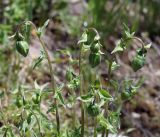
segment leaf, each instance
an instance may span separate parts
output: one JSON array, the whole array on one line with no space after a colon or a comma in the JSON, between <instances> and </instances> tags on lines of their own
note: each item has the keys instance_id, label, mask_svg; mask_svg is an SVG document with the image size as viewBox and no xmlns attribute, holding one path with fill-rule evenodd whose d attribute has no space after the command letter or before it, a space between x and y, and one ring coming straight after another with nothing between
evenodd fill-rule
<instances>
[{"instance_id":1,"label":"leaf","mask_svg":"<svg viewBox=\"0 0 160 137\"><path fill-rule=\"evenodd\" d=\"M118 82L114 80L110 80L111 85L114 87L115 91L118 91L119 86Z\"/></svg>"},{"instance_id":2,"label":"leaf","mask_svg":"<svg viewBox=\"0 0 160 137\"><path fill-rule=\"evenodd\" d=\"M56 110L56 105L54 104L51 106L50 106L47 112L47 114L51 112L55 112Z\"/></svg>"},{"instance_id":3,"label":"leaf","mask_svg":"<svg viewBox=\"0 0 160 137\"><path fill-rule=\"evenodd\" d=\"M102 89L100 90L99 91L99 95L105 99L108 100L112 100L113 98L112 97L107 90Z\"/></svg>"},{"instance_id":4,"label":"leaf","mask_svg":"<svg viewBox=\"0 0 160 137\"><path fill-rule=\"evenodd\" d=\"M108 119L109 123L112 123L112 125L117 133L117 129L120 128L120 114L121 113L117 112L110 111L108 115L109 115L107 119Z\"/></svg>"},{"instance_id":5,"label":"leaf","mask_svg":"<svg viewBox=\"0 0 160 137\"><path fill-rule=\"evenodd\" d=\"M78 40L78 44L84 43L88 41L87 40L88 36L86 30L82 35L79 41Z\"/></svg>"},{"instance_id":6,"label":"leaf","mask_svg":"<svg viewBox=\"0 0 160 137\"><path fill-rule=\"evenodd\" d=\"M118 64L114 61L113 63L112 61L111 70L112 71L113 71L117 69L120 65Z\"/></svg>"},{"instance_id":7,"label":"leaf","mask_svg":"<svg viewBox=\"0 0 160 137\"><path fill-rule=\"evenodd\" d=\"M44 24L43 26L37 29L37 35L40 37L44 30L47 26L48 25L50 20L48 19Z\"/></svg>"},{"instance_id":8,"label":"leaf","mask_svg":"<svg viewBox=\"0 0 160 137\"><path fill-rule=\"evenodd\" d=\"M89 95L84 95L80 97L77 98L77 99L82 101L83 102L90 102L94 99L92 94L87 94Z\"/></svg>"},{"instance_id":9,"label":"leaf","mask_svg":"<svg viewBox=\"0 0 160 137\"><path fill-rule=\"evenodd\" d=\"M94 38L94 41L99 41L100 39L100 37L98 33Z\"/></svg>"},{"instance_id":10,"label":"leaf","mask_svg":"<svg viewBox=\"0 0 160 137\"><path fill-rule=\"evenodd\" d=\"M76 77L72 80L71 80L69 84L67 84L68 88L69 88L73 89L78 87L80 83L80 80L78 76L74 76Z\"/></svg>"},{"instance_id":11,"label":"leaf","mask_svg":"<svg viewBox=\"0 0 160 137\"><path fill-rule=\"evenodd\" d=\"M39 66L41 62L42 62L45 57L45 54L43 50L41 50L40 55L37 59L36 58L34 62L33 69L34 69L38 66Z\"/></svg>"},{"instance_id":12,"label":"leaf","mask_svg":"<svg viewBox=\"0 0 160 137\"><path fill-rule=\"evenodd\" d=\"M65 103L61 93L63 86L63 85L60 87L59 87L56 89L54 98L58 99L65 108Z\"/></svg>"},{"instance_id":13,"label":"leaf","mask_svg":"<svg viewBox=\"0 0 160 137\"><path fill-rule=\"evenodd\" d=\"M112 54L117 52L125 50L124 49L124 47L122 45L122 40L119 40L116 45L117 45L111 53Z\"/></svg>"},{"instance_id":14,"label":"leaf","mask_svg":"<svg viewBox=\"0 0 160 137\"><path fill-rule=\"evenodd\" d=\"M152 44L150 43L144 46L145 49L149 49L150 48Z\"/></svg>"},{"instance_id":15,"label":"leaf","mask_svg":"<svg viewBox=\"0 0 160 137\"><path fill-rule=\"evenodd\" d=\"M8 129L9 137L15 137L15 136L12 131L12 128L11 127Z\"/></svg>"},{"instance_id":16,"label":"leaf","mask_svg":"<svg viewBox=\"0 0 160 137\"><path fill-rule=\"evenodd\" d=\"M30 113L27 118L27 123L30 124L31 123L32 113Z\"/></svg>"},{"instance_id":17,"label":"leaf","mask_svg":"<svg viewBox=\"0 0 160 137\"><path fill-rule=\"evenodd\" d=\"M87 45L83 43L82 49L83 53L89 51L90 49L90 45Z\"/></svg>"},{"instance_id":18,"label":"leaf","mask_svg":"<svg viewBox=\"0 0 160 137\"><path fill-rule=\"evenodd\" d=\"M101 86L101 84L99 80L95 80L93 87L96 89L99 89Z\"/></svg>"},{"instance_id":19,"label":"leaf","mask_svg":"<svg viewBox=\"0 0 160 137\"><path fill-rule=\"evenodd\" d=\"M49 23L50 20L48 19L44 24L42 27L42 29L45 29Z\"/></svg>"},{"instance_id":20,"label":"leaf","mask_svg":"<svg viewBox=\"0 0 160 137\"><path fill-rule=\"evenodd\" d=\"M124 23L123 22L124 32L125 36L123 37L128 38L132 38L134 36L135 32L132 32L128 26Z\"/></svg>"},{"instance_id":21,"label":"leaf","mask_svg":"<svg viewBox=\"0 0 160 137\"><path fill-rule=\"evenodd\" d=\"M99 122L99 124L113 133L116 133L117 131L108 120L109 119L106 119L101 113L97 118Z\"/></svg>"}]
</instances>

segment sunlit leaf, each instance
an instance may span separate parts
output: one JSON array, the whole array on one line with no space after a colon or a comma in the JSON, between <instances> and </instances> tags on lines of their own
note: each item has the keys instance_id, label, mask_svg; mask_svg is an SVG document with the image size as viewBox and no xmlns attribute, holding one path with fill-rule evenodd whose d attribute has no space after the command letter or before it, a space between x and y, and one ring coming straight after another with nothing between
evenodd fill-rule
<instances>
[{"instance_id":1,"label":"sunlit leaf","mask_svg":"<svg viewBox=\"0 0 160 137\"><path fill-rule=\"evenodd\" d=\"M113 133L117 133L117 129L115 129L112 125L108 120L109 119L107 119L101 114L100 114L97 119L98 119L100 125L107 129L111 132Z\"/></svg>"},{"instance_id":2,"label":"sunlit leaf","mask_svg":"<svg viewBox=\"0 0 160 137\"><path fill-rule=\"evenodd\" d=\"M150 48L152 44L150 43L144 46L145 49L149 49Z\"/></svg>"},{"instance_id":3,"label":"sunlit leaf","mask_svg":"<svg viewBox=\"0 0 160 137\"><path fill-rule=\"evenodd\" d=\"M91 102L94 98L94 96L90 94L86 95L84 95L80 97L77 98L77 99L82 101L83 102Z\"/></svg>"},{"instance_id":4,"label":"sunlit leaf","mask_svg":"<svg viewBox=\"0 0 160 137\"><path fill-rule=\"evenodd\" d=\"M45 57L45 54L43 50L41 50L40 55L37 59L36 58L34 62L33 69L34 69L38 66L39 66L41 62L42 62Z\"/></svg>"},{"instance_id":5,"label":"sunlit leaf","mask_svg":"<svg viewBox=\"0 0 160 137\"><path fill-rule=\"evenodd\" d=\"M87 38L88 36L86 30L82 35L79 41L78 40L78 44L82 43L87 42Z\"/></svg>"},{"instance_id":6,"label":"sunlit leaf","mask_svg":"<svg viewBox=\"0 0 160 137\"><path fill-rule=\"evenodd\" d=\"M99 91L99 95L105 99L108 100L112 100L113 98L112 97L107 90L102 89L100 90Z\"/></svg>"},{"instance_id":7,"label":"sunlit leaf","mask_svg":"<svg viewBox=\"0 0 160 137\"><path fill-rule=\"evenodd\" d=\"M122 40L119 40L116 45L116 46L112 52L111 53L111 54L121 51L125 50L124 49L122 45Z\"/></svg>"}]
</instances>

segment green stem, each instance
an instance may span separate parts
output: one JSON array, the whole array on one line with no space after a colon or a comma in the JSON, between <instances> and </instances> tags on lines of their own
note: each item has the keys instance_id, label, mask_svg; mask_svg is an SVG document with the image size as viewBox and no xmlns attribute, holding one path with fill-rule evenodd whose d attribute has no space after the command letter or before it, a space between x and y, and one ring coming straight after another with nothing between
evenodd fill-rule
<instances>
[{"instance_id":1,"label":"green stem","mask_svg":"<svg viewBox=\"0 0 160 137\"><path fill-rule=\"evenodd\" d=\"M11 126L18 132L18 133L20 137L23 137L21 134L19 129L14 125Z\"/></svg>"},{"instance_id":2,"label":"green stem","mask_svg":"<svg viewBox=\"0 0 160 137\"><path fill-rule=\"evenodd\" d=\"M108 72L108 82L110 86L110 80L111 74L112 60L109 61ZM104 137L104 136L106 132L106 137L108 137L108 133L109 134L107 129L105 129L102 133L102 137ZM104 114L107 115L108 107L108 103L105 103L104 107L105 105L105 110Z\"/></svg>"},{"instance_id":3,"label":"green stem","mask_svg":"<svg viewBox=\"0 0 160 137\"><path fill-rule=\"evenodd\" d=\"M82 70L82 47L80 48L79 59L79 69L80 83L80 96L84 95L83 94L83 86L82 81L83 83ZM84 137L84 111L83 104L81 101L81 137Z\"/></svg>"},{"instance_id":4,"label":"green stem","mask_svg":"<svg viewBox=\"0 0 160 137\"><path fill-rule=\"evenodd\" d=\"M76 126L76 106L77 105L73 104L72 116L73 120L73 127L75 130ZM76 97L74 90L72 88L71 91L74 97L75 95Z\"/></svg>"},{"instance_id":5,"label":"green stem","mask_svg":"<svg viewBox=\"0 0 160 137\"><path fill-rule=\"evenodd\" d=\"M44 49L44 53L45 52L49 67L51 78L51 83L54 94L55 92L55 79L53 73L54 75L53 70L51 63L51 60L49 56L48 52L43 41L42 41L40 37L38 37L43 49ZM55 99L56 111L56 116L57 130L59 136L60 133L60 121L58 108L57 99Z\"/></svg>"},{"instance_id":6,"label":"green stem","mask_svg":"<svg viewBox=\"0 0 160 137\"><path fill-rule=\"evenodd\" d=\"M105 130L103 130L102 133L101 137L104 137L105 135Z\"/></svg>"},{"instance_id":7,"label":"green stem","mask_svg":"<svg viewBox=\"0 0 160 137\"><path fill-rule=\"evenodd\" d=\"M53 70L51 63L51 59L50 58L47 50L45 44L40 37L40 36L37 35L38 38L45 53L48 63L50 72L51 80L51 85L54 93L55 93L56 85L55 84L55 80ZM55 99L56 112L56 116L57 130L59 136L60 133L60 121L58 108L57 99ZM35 24L30 21L25 21L21 23L18 27L17 31L19 31L22 25L26 23L30 24L36 31L37 33L37 29L35 25Z\"/></svg>"},{"instance_id":8,"label":"green stem","mask_svg":"<svg viewBox=\"0 0 160 137\"><path fill-rule=\"evenodd\" d=\"M4 133L3 137L7 137L8 128L7 127Z\"/></svg>"},{"instance_id":9,"label":"green stem","mask_svg":"<svg viewBox=\"0 0 160 137\"><path fill-rule=\"evenodd\" d=\"M128 38L124 39L124 41L133 40L137 40L140 44L141 42L141 47L143 50L144 52L145 48L145 44L144 43L140 38L136 37L130 37L132 38Z\"/></svg>"},{"instance_id":10,"label":"green stem","mask_svg":"<svg viewBox=\"0 0 160 137\"><path fill-rule=\"evenodd\" d=\"M36 119L38 125L38 129L40 134L40 137L43 137L41 130L41 128L40 123L36 114L31 110L30 110L32 114L33 114Z\"/></svg>"},{"instance_id":11,"label":"green stem","mask_svg":"<svg viewBox=\"0 0 160 137\"><path fill-rule=\"evenodd\" d=\"M97 118L95 116L94 121L94 137L97 137Z\"/></svg>"}]
</instances>

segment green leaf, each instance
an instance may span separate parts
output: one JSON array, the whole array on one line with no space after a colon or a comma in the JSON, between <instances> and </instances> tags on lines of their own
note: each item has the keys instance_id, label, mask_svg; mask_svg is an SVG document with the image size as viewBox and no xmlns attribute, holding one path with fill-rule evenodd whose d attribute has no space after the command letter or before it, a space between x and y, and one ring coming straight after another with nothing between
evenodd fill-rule
<instances>
[{"instance_id":1,"label":"green leaf","mask_svg":"<svg viewBox=\"0 0 160 137\"><path fill-rule=\"evenodd\" d=\"M111 53L112 54L117 52L125 50L124 49L124 48L122 44L122 40L119 40L117 43L116 47L114 49Z\"/></svg>"},{"instance_id":2,"label":"green leaf","mask_svg":"<svg viewBox=\"0 0 160 137\"><path fill-rule=\"evenodd\" d=\"M50 106L47 112L47 114L51 112L55 112L56 110L56 105L54 104Z\"/></svg>"},{"instance_id":3,"label":"green leaf","mask_svg":"<svg viewBox=\"0 0 160 137\"><path fill-rule=\"evenodd\" d=\"M84 43L87 42L87 38L88 36L86 30L82 35L79 41L78 40L78 44Z\"/></svg>"},{"instance_id":4,"label":"green leaf","mask_svg":"<svg viewBox=\"0 0 160 137\"><path fill-rule=\"evenodd\" d=\"M80 80L78 76L76 76L73 80L72 79L68 85L67 83L68 88L74 89L79 87Z\"/></svg>"},{"instance_id":5,"label":"green leaf","mask_svg":"<svg viewBox=\"0 0 160 137\"><path fill-rule=\"evenodd\" d=\"M123 24L125 37L124 35L125 40L127 38L132 38L134 36L135 32L132 32L128 26L124 23Z\"/></svg>"},{"instance_id":6,"label":"green leaf","mask_svg":"<svg viewBox=\"0 0 160 137\"><path fill-rule=\"evenodd\" d=\"M45 54L43 50L41 50L40 55L37 59L36 58L34 62L33 69L34 69L38 66L39 66L41 62L42 62L45 57Z\"/></svg>"},{"instance_id":7,"label":"green leaf","mask_svg":"<svg viewBox=\"0 0 160 137\"><path fill-rule=\"evenodd\" d=\"M91 94L87 94L89 95L84 95L80 97L77 98L77 99L82 101L83 102L91 102L94 98L95 97Z\"/></svg>"},{"instance_id":8,"label":"green leaf","mask_svg":"<svg viewBox=\"0 0 160 137\"><path fill-rule=\"evenodd\" d=\"M100 39L100 35L98 34L94 37L94 41L99 41Z\"/></svg>"},{"instance_id":9,"label":"green leaf","mask_svg":"<svg viewBox=\"0 0 160 137\"><path fill-rule=\"evenodd\" d=\"M32 113L30 113L27 118L27 123L30 124L31 123Z\"/></svg>"},{"instance_id":10,"label":"green leaf","mask_svg":"<svg viewBox=\"0 0 160 137\"><path fill-rule=\"evenodd\" d=\"M93 87L96 89L99 89L101 86L101 84L99 80L95 80L94 83Z\"/></svg>"},{"instance_id":11,"label":"green leaf","mask_svg":"<svg viewBox=\"0 0 160 137\"><path fill-rule=\"evenodd\" d=\"M145 49L149 49L150 48L152 44L150 43L144 46Z\"/></svg>"},{"instance_id":12,"label":"green leaf","mask_svg":"<svg viewBox=\"0 0 160 137\"><path fill-rule=\"evenodd\" d=\"M109 119L106 119L101 113L97 118L99 122L99 124L113 133L117 133L117 131L108 120Z\"/></svg>"},{"instance_id":13,"label":"green leaf","mask_svg":"<svg viewBox=\"0 0 160 137\"><path fill-rule=\"evenodd\" d=\"M62 86L60 87L59 87L56 89L54 98L58 99L65 108L65 103L63 97L61 93L63 86Z\"/></svg>"},{"instance_id":14,"label":"green leaf","mask_svg":"<svg viewBox=\"0 0 160 137\"><path fill-rule=\"evenodd\" d=\"M49 23L50 20L49 19L47 20L46 21L42 27L42 29L45 29Z\"/></svg>"},{"instance_id":15,"label":"green leaf","mask_svg":"<svg viewBox=\"0 0 160 137\"><path fill-rule=\"evenodd\" d=\"M38 36L40 37L44 30L47 26L48 25L50 20L48 19L44 24L42 27L38 28L37 33Z\"/></svg>"},{"instance_id":16,"label":"green leaf","mask_svg":"<svg viewBox=\"0 0 160 137\"><path fill-rule=\"evenodd\" d=\"M112 100L113 98L112 97L107 90L102 89L100 90L99 91L99 95L105 99L108 100Z\"/></svg>"},{"instance_id":17,"label":"green leaf","mask_svg":"<svg viewBox=\"0 0 160 137\"><path fill-rule=\"evenodd\" d=\"M94 53L98 53L100 49L101 45L100 43L93 43L90 47L91 52Z\"/></svg>"},{"instance_id":18,"label":"green leaf","mask_svg":"<svg viewBox=\"0 0 160 137\"><path fill-rule=\"evenodd\" d=\"M114 131L117 132L117 129L121 128L120 127L120 113L118 112L109 111L108 118L107 118L109 122L110 123L111 123L114 128Z\"/></svg>"},{"instance_id":19,"label":"green leaf","mask_svg":"<svg viewBox=\"0 0 160 137\"><path fill-rule=\"evenodd\" d=\"M118 82L114 80L110 80L111 85L114 87L115 91L118 91L119 85L119 83Z\"/></svg>"},{"instance_id":20,"label":"green leaf","mask_svg":"<svg viewBox=\"0 0 160 137\"><path fill-rule=\"evenodd\" d=\"M112 64L111 69L113 71L117 69L120 65L118 64L114 61Z\"/></svg>"},{"instance_id":21,"label":"green leaf","mask_svg":"<svg viewBox=\"0 0 160 137\"><path fill-rule=\"evenodd\" d=\"M87 108L87 112L90 116L95 117L100 113L100 108L98 104L95 104L91 103L87 106L86 110Z\"/></svg>"}]
</instances>

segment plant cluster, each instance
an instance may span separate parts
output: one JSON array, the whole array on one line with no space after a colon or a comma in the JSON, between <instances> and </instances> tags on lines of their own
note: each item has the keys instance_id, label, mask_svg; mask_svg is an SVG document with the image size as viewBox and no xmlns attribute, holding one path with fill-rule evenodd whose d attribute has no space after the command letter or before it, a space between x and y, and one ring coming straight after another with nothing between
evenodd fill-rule
<instances>
[{"instance_id":1,"label":"plant cluster","mask_svg":"<svg viewBox=\"0 0 160 137\"><path fill-rule=\"evenodd\" d=\"M125 80L120 83L111 77L112 72L119 67L115 59L114 55L124 51L128 48L128 43L134 39L140 42L142 46L136 51L136 55L131 62L133 70L137 71L144 66L147 50L151 45L145 45L141 39L134 36L134 33L124 24L124 35L115 48L110 56L114 56L109 59L105 59L107 66L108 79L106 88L101 82L100 77L96 71L98 71L98 67L104 59L105 53L102 52L102 46L100 42L100 36L96 29L92 28L85 29L85 30L78 42L79 52L79 59L73 59L71 54L69 54L67 50L65 53L69 55L70 59L69 64L69 68L66 72L67 87L69 91L69 99L64 98L63 95L64 85L58 85L55 80L55 74L52 65L51 60L44 42L43 43L42 35L45 28L48 24L50 20L47 20L42 27L37 29L35 25L30 21L25 21L19 25L15 34L13 37L15 40L15 48L18 53L24 57L28 56L29 50L29 44L25 37L24 27L31 27L36 31L37 37L41 44L42 49L39 57L34 61L33 69L39 66L39 65L45 58L47 61L51 79L51 88L47 88L48 84L38 85L35 80L35 89L31 89L32 93L24 86L20 85L13 93L15 96L15 100L13 105L16 112L12 114L12 118L16 119L16 121L9 120L5 118L5 110L1 109L1 120L3 121L3 125L0 129L0 135L10 137L18 136L22 137L26 136L45 137L49 137L53 136L58 137L79 137L92 136L97 137L99 133L103 137L108 136L109 132L117 133L120 126L120 118L122 103L132 98L140 87L143 81L143 79L136 81L129 79ZM71 109L70 113L73 121L66 125L64 120L62 125L61 119L64 117L64 113L67 109ZM45 114L41 107L43 101L49 102L49 107ZM86 66L88 66L89 70L94 73L89 73L90 81L86 81ZM70 66L78 62L78 73ZM79 105L81 113L80 118L76 115ZM52 113L55 117L50 118L48 114ZM90 126L88 119L93 119Z\"/></svg>"}]
</instances>

